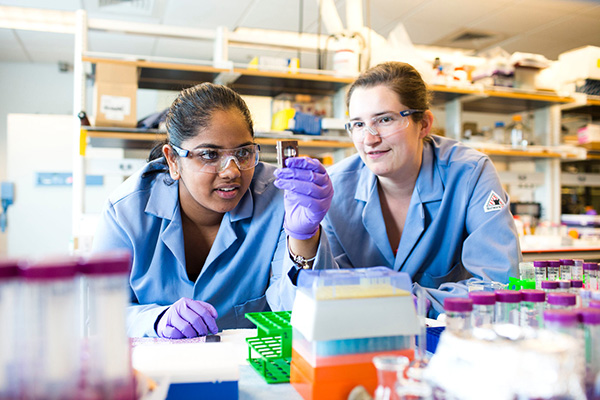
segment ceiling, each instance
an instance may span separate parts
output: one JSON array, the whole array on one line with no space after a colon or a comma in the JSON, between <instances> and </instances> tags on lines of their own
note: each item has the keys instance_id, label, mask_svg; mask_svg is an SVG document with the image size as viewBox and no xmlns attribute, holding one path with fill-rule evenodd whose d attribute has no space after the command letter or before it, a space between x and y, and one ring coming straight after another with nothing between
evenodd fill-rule
<instances>
[{"instance_id":1,"label":"ceiling","mask_svg":"<svg viewBox=\"0 0 600 400\"><path fill-rule=\"evenodd\" d=\"M416 45L455 47L471 50L474 55L479 51L500 47L510 53L519 52L540 54L555 61L560 53L586 45L600 46L600 1L584 0L363 0L364 23L385 38L401 22L404 26L411 42ZM0 6L24 7L67 11L86 10L89 19L109 19L212 30L224 25L231 31L241 27L328 34L324 21L319 19L319 0L38 0L0 0ZM212 42L199 40L164 38L94 31L88 33L88 51L210 60L213 53ZM0 28L0 62L60 62L73 63L74 36L70 34ZM257 54L289 56L281 51L246 48L230 49L229 60L247 63ZM317 51L299 53L302 68L316 68L318 64ZM337 0L335 3L341 19L345 23L346 0ZM465 40L453 40L461 35Z\"/></svg>"}]
</instances>

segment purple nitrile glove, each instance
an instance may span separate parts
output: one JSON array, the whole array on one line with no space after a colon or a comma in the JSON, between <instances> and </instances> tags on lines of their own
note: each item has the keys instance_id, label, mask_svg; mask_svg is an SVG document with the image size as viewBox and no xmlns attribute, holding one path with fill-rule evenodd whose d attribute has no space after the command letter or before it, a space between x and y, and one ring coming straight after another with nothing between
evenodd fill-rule
<instances>
[{"instance_id":1,"label":"purple nitrile glove","mask_svg":"<svg viewBox=\"0 0 600 400\"><path fill-rule=\"evenodd\" d=\"M159 319L156 330L159 337L174 339L190 338L207 335L209 332L215 334L219 331L215 320L218 315L216 310L212 305L208 303L187 298L181 298L166 310Z\"/></svg>"},{"instance_id":2,"label":"purple nitrile glove","mask_svg":"<svg viewBox=\"0 0 600 400\"><path fill-rule=\"evenodd\" d=\"M296 157L286 159L286 168L277 169L274 174L276 176L275 187L285 190L284 199L285 214L284 227L286 232L290 237L300 240L305 240L314 236L318 231L320 223L325 216L330 207L333 195L333 186L324 166L318 160L306 157Z\"/></svg>"},{"instance_id":3,"label":"purple nitrile glove","mask_svg":"<svg viewBox=\"0 0 600 400\"><path fill-rule=\"evenodd\" d=\"M427 315L432 305L431 301L426 297L425 298L425 314ZM418 298L417 296L413 294L413 299L415 307L417 310L418 312Z\"/></svg>"}]
</instances>

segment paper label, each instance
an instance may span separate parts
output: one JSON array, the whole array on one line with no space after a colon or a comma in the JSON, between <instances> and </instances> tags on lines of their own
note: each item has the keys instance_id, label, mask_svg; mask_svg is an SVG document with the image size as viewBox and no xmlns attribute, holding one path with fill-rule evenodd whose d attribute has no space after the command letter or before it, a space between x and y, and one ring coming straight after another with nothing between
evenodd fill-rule
<instances>
[{"instance_id":1,"label":"paper label","mask_svg":"<svg viewBox=\"0 0 600 400\"><path fill-rule=\"evenodd\" d=\"M107 119L118 121L123 121L126 116L130 115L131 111L131 100L129 97L117 96L102 95L100 103L100 113L104 114Z\"/></svg>"}]
</instances>

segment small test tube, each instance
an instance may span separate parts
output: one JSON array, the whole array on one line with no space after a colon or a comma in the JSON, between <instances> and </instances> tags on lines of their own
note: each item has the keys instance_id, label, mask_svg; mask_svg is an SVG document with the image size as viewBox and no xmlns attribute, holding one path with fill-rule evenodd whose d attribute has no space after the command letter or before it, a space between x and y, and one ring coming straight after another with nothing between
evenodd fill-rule
<instances>
[{"instance_id":1,"label":"small test tube","mask_svg":"<svg viewBox=\"0 0 600 400\"><path fill-rule=\"evenodd\" d=\"M589 290L594 291L598 290L598 278L597 280L598 272L598 263L594 262L585 262L583 265L584 280L585 288Z\"/></svg>"},{"instance_id":2,"label":"small test tube","mask_svg":"<svg viewBox=\"0 0 600 400\"><path fill-rule=\"evenodd\" d=\"M548 267L547 268L547 279L550 281L555 281L559 279L560 279L560 265L561 265L559 260L548 260L547 262Z\"/></svg>"},{"instance_id":3,"label":"small test tube","mask_svg":"<svg viewBox=\"0 0 600 400\"><path fill-rule=\"evenodd\" d=\"M561 279L556 282L558 282L558 286L557 291L562 292L571 292L571 281L569 280L565 280Z\"/></svg>"},{"instance_id":4,"label":"small test tube","mask_svg":"<svg viewBox=\"0 0 600 400\"><path fill-rule=\"evenodd\" d=\"M582 308L578 310L579 319L582 325L584 338L586 371L585 381L586 391L588 394L588 398L595 398L589 395L593 393L596 382L596 378L600 375L600 309L592 308Z\"/></svg>"},{"instance_id":5,"label":"small test tube","mask_svg":"<svg viewBox=\"0 0 600 400\"><path fill-rule=\"evenodd\" d=\"M0 260L0 321L2 321L4 328L0 330L0 399L15 399L19 398L19 384L18 365L19 355L17 349L17 342L18 330L16 325L18 315L17 311L19 282L18 281L19 272L17 260L8 260Z\"/></svg>"},{"instance_id":6,"label":"small test tube","mask_svg":"<svg viewBox=\"0 0 600 400\"><path fill-rule=\"evenodd\" d=\"M469 293L469 297L473 303L472 318L472 326L475 327L491 326L494 322L494 317L496 298L494 292L474 291Z\"/></svg>"},{"instance_id":7,"label":"small test tube","mask_svg":"<svg viewBox=\"0 0 600 400\"><path fill-rule=\"evenodd\" d=\"M533 262L520 262L519 265L519 270L520 280L534 280L535 278L535 272L533 264Z\"/></svg>"},{"instance_id":8,"label":"small test tube","mask_svg":"<svg viewBox=\"0 0 600 400\"><path fill-rule=\"evenodd\" d=\"M573 309L576 305L576 295L571 293L561 292L554 293L549 293L547 296L547 309Z\"/></svg>"},{"instance_id":9,"label":"small test tube","mask_svg":"<svg viewBox=\"0 0 600 400\"><path fill-rule=\"evenodd\" d=\"M541 287L541 289L545 291L548 295L548 293L553 293L557 291L558 291L558 282L556 281L552 281L548 280L550 281L543 281Z\"/></svg>"},{"instance_id":10,"label":"small test tube","mask_svg":"<svg viewBox=\"0 0 600 400\"><path fill-rule=\"evenodd\" d=\"M520 326L524 327L541 328L543 327L543 314L545 307L546 293L542 290L521 290L520 317Z\"/></svg>"},{"instance_id":11,"label":"small test tube","mask_svg":"<svg viewBox=\"0 0 600 400\"><path fill-rule=\"evenodd\" d=\"M79 269L83 291L84 317L84 331L88 353L84 382L85 398L97 398L127 400L135 400L135 388L131 357L131 350L126 325L126 311L129 300L129 289L130 253L126 251L113 251L102 254L98 254L82 260L79 265Z\"/></svg>"},{"instance_id":12,"label":"small test tube","mask_svg":"<svg viewBox=\"0 0 600 400\"><path fill-rule=\"evenodd\" d=\"M582 300L581 297L581 292L583 288L583 282L582 280L574 279L576 280L571 280L571 290L570 292L576 295L577 299L577 307L581 307Z\"/></svg>"},{"instance_id":13,"label":"small test tube","mask_svg":"<svg viewBox=\"0 0 600 400\"><path fill-rule=\"evenodd\" d=\"M495 323L508 323L516 325L519 325L520 315L519 308L520 310L521 295L521 291L503 290L498 290L494 292L496 297L495 312Z\"/></svg>"},{"instance_id":14,"label":"small test tube","mask_svg":"<svg viewBox=\"0 0 600 400\"><path fill-rule=\"evenodd\" d=\"M80 316L78 305L80 299L75 278L78 260L73 257L62 257L60 258L51 258L19 264L22 287L21 300L23 313L20 328L23 353L21 361L22 375L22 397L29 399L45 399L51 394L51 398L71 400L81 399L80 387L82 351L80 329Z\"/></svg>"},{"instance_id":15,"label":"small test tube","mask_svg":"<svg viewBox=\"0 0 600 400\"><path fill-rule=\"evenodd\" d=\"M446 315L446 329L451 332L455 333L464 332L468 332L472 329L471 322L471 315L473 308L473 304L472 300L468 298L452 297L448 297L444 299L444 308Z\"/></svg>"},{"instance_id":16,"label":"small test tube","mask_svg":"<svg viewBox=\"0 0 600 400\"><path fill-rule=\"evenodd\" d=\"M542 289L541 284L542 282L547 280L547 265L548 265L546 261L533 261L535 280L536 285L536 289Z\"/></svg>"},{"instance_id":17,"label":"small test tube","mask_svg":"<svg viewBox=\"0 0 600 400\"><path fill-rule=\"evenodd\" d=\"M571 279L574 280L583 280L583 264L584 260L582 259L574 259L573 262L574 263L572 267L571 268Z\"/></svg>"},{"instance_id":18,"label":"small test tube","mask_svg":"<svg viewBox=\"0 0 600 400\"><path fill-rule=\"evenodd\" d=\"M561 259L560 262L560 275L559 279L564 280L570 280L572 276L572 267L574 264L574 260L570 259Z\"/></svg>"},{"instance_id":19,"label":"small test tube","mask_svg":"<svg viewBox=\"0 0 600 400\"><path fill-rule=\"evenodd\" d=\"M548 309L544 311L544 324L545 328L552 331L566 334L576 338L580 335L578 335L579 318L577 312L572 310L560 309Z\"/></svg>"}]
</instances>

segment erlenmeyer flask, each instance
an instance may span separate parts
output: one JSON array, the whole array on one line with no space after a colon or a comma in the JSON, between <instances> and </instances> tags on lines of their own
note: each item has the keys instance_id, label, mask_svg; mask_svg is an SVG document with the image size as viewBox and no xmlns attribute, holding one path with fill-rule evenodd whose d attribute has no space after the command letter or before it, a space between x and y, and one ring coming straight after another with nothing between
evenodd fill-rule
<instances>
[{"instance_id":1,"label":"erlenmeyer flask","mask_svg":"<svg viewBox=\"0 0 600 400\"><path fill-rule=\"evenodd\" d=\"M404 356L381 355L373 358L373 362L377 370L378 385L375 391L375 395L374 400L400 400L397 393L398 376L401 375L409 364L409 359Z\"/></svg>"}]
</instances>

